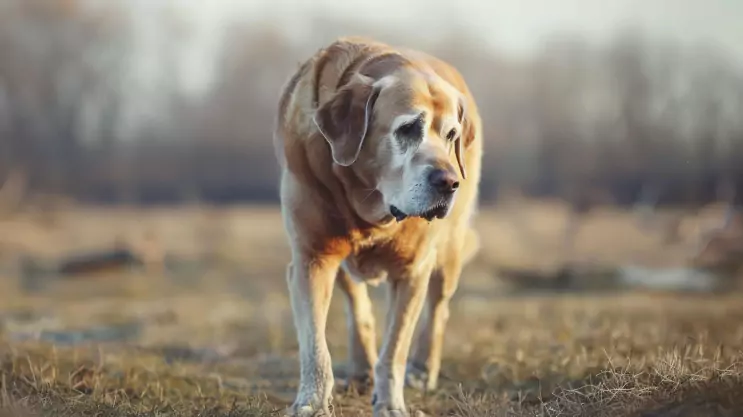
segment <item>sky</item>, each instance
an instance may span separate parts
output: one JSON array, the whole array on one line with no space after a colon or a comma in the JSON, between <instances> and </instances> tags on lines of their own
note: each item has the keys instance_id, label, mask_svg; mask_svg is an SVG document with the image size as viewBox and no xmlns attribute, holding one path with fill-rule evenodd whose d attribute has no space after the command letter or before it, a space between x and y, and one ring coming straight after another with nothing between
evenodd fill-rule
<instances>
[{"instance_id":1,"label":"sky","mask_svg":"<svg viewBox=\"0 0 743 417\"><path fill-rule=\"evenodd\" d=\"M209 1L191 0L177 0L201 25L214 25L233 17L261 18L267 16L283 23L291 23L286 29L302 32L302 19L317 10L355 18L424 36L434 35L448 24L462 23L474 33L503 48L518 52L526 51L536 46L541 38L556 30L570 30L593 36L604 36L617 27L628 24L638 24L652 32L689 41L704 39L743 55L743 0L611 0L607 1L587 0L373 0L213 0Z\"/></svg>"},{"instance_id":2,"label":"sky","mask_svg":"<svg viewBox=\"0 0 743 417\"><path fill-rule=\"evenodd\" d=\"M326 13L361 21L373 26L419 38L435 37L453 27L463 27L485 43L513 55L529 55L549 35L556 32L569 31L600 41L622 27L638 27L650 34L679 40L686 43L703 43L728 53L739 62L743 64L743 0L472 0L174 0L131 0L130 4L137 12L143 48L152 48L152 65L156 66L157 41L147 37L156 35L157 25L152 13L154 9L170 2L183 12L193 27L194 33L182 58L184 77L197 89L207 82L221 31L233 18L275 23L296 39L310 36L307 17L317 13Z\"/></svg>"}]
</instances>

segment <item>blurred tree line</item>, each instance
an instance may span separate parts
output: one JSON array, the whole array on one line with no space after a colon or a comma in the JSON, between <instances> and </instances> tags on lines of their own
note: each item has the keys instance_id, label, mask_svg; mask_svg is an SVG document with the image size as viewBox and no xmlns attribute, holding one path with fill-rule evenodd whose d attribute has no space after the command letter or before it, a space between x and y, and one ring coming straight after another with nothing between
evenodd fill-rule
<instances>
[{"instance_id":1,"label":"blurred tree line","mask_svg":"<svg viewBox=\"0 0 743 417\"><path fill-rule=\"evenodd\" d=\"M50 193L103 203L170 203L194 200L215 202L276 201L279 172L270 139L280 88L300 61L339 34L368 34L389 42L420 47L453 63L464 73L479 103L485 124L485 157L481 196L491 202L505 189L517 189L529 195L566 197L589 190L602 190L616 203L631 204L651 188L662 203L698 203L713 200L722 183L739 189L743 181L743 109L743 71L727 56L701 46L695 47L645 36L639 31L620 32L609 42L596 45L581 37L565 35L551 37L533 57L519 60L483 46L482 42L456 34L425 44L349 23L312 18L313 38L294 41L277 25L234 22L225 31L216 59L213 80L202 94L188 96L172 78L178 67L177 48L188 47L188 28L173 9L159 17L165 41L155 55L161 79L147 97L156 97L157 106L134 124L130 115L149 99L135 92L131 63L136 60L136 17L116 0L92 7L82 0L4 0L0 6L0 183L22 183L23 194Z\"/></svg>"}]
</instances>

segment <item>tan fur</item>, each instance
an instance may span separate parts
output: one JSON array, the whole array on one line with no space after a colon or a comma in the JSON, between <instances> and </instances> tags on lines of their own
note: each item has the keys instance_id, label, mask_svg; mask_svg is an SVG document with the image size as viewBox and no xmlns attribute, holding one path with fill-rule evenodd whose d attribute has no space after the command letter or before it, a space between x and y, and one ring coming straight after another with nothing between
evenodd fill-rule
<instances>
[{"instance_id":1,"label":"tan fur","mask_svg":"<svg viewBox=\"0 0 743 417\"><path fill-rule=\"evenodd\" d=\"M455 291L463 265L471 259L478 249L477 236L469 225L476 206L482 150L481 123L474 100L460 74L448 64L421 52L398 49L369 39L342 39L323 49L299 67L284 88L279 104L274 141L282 170L281 193L283 217L293 253L287 276L300 348L301 375L298 395L289 412L294 415L327 415L334 382L324 330L334 283L339 282L346 297L349 316L351 376L359 379L374 373L374 415L406 415L403 393L407 365L409 383L422 382L421 388L435 388L439 371L442 341L451 297ZM429 221L413 216L397 223L390 214L390 200L415 212L431 192L418 191L423 172L435 168L459 173L459 186L446 216ZM377 359L373 317L365 283L386 278L390 288L390 301L383 345ZM396 121L415 110L425 110L427 123L424 141L405 154L400 141L392 143L388 132ZM421 311L425 312L410 360L409 353ZM453 144L444 138L452 125L461 134ZM461 152L453 152L455 145L461 145Z\"/></svg>"}]
</instances>

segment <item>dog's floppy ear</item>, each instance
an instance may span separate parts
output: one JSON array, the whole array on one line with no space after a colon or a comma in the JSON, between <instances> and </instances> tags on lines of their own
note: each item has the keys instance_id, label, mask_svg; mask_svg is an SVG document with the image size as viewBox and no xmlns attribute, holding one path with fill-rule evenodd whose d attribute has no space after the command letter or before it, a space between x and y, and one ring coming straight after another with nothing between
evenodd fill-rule
<instances>
[{"instance_id":1,"label":"dog's floppy ear","mask_svg":"<svg viewBox=\"0 0 743 417\"><path fill-rule=\"evenodd\" d=\"M354 80L342 88L327 102L318 108L313 119L320 132L324 137L330 146L333 162L343 166L349 166L356 161L361 150L366 135L370 127L374 104L382 86L375 86L371 78L357 74Z\"/></svg>"},{"instance_id":2,"label":"dog's floppy ear","mask_svg":"<svg viewBox=\"0 0 743 417\"><path fill-rule=\"evenodd\" d=\"M464 150L474 141L475 131L473 123L467 116L467 105L464 97L460 95L458 107L458 118L462 128L462 132L455 142L455 154L461 175L463 179L466 179L466 167L464 157Z\"/></svg>"}]
</instances>

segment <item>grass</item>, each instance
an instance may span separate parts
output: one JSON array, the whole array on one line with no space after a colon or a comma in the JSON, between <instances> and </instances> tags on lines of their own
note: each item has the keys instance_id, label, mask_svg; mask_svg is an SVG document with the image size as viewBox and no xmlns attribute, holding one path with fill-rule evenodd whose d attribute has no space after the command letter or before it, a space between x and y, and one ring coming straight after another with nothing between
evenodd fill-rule
<instances>
[{"instance_id":1,"label":"grass","mask_svg":"<svg viewBox=\"0 0 743 417\"><path fill-rule=\"evenodd\" d=\"M78 209L59 214L51 226L40 227L26 215L0 223L0 234L6 241L0 259L0 415L83 416L229 416L280 415L293 398L298 377L297 348L283 275L288 253L275 208L244 208L213 212L183 209L150 211ZM531 263L542 268L560 261L558 227L546 222L540 226L545 236L538 251L518 242L504 214L487 211L479 221L484 239L483 254L468 269L453 304L439 391L426 394L407 392L409 408L431 415L484 416L743 416L743 294L697 296L649 293L506 295L493 274L494 265ZM95 248L125 238L134 240L149 231L171 258L166 271L136 270L65 279L49 275L35 291L23 290L23 271L16 268L13 260L22 254L48 261L67 252ZM580 238L578 255L607 262L631 258L639 248L658 265L683 263L683 250L654 243L654 236L639 232L632 236L626 214L590 218ZM340 297L334 297L327 334L335 365L341 369L346 355L345 317ZM337 392L334 401L336 416L370 416L369 396ZM378 288L373 293L379 327L384 315L383 299ZM603 243L607 228L624 234L607 248ZM541 222L551 218L534 207Z\"/></svg>"},{"instance_id":2,"label":"grass","mask_svg":"<svg viewBox=\"0 0 743 417\"><path fill-rule=\"evenodd\" d=\"M136 355L132 353L109 354L88 352L82 349L57 349L47 346L32 346L4 353L2 372L3 390L3 406L10 411L32 410L42 415L66 416L97 415L133 416L144 415L232 415L267 415L275 410L261 396L248 396L223 386L218 378L207 375L200 375L183 367L165 364L153 355Z\"/></svg>"}]
</instances>

